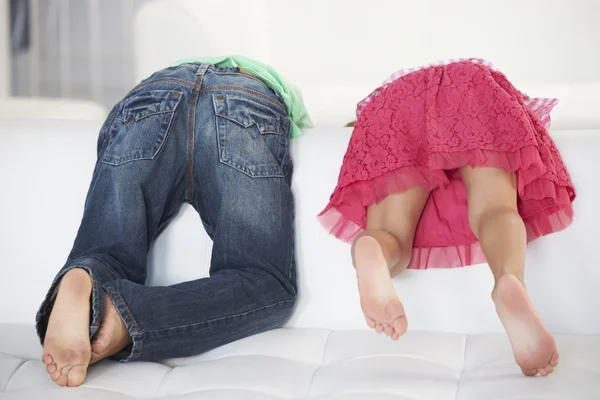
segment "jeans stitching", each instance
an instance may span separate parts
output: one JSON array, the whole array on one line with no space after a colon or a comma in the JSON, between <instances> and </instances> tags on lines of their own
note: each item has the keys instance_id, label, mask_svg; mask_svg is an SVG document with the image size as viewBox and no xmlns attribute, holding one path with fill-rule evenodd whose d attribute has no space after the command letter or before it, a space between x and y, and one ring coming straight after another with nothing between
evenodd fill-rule
<instances>
[{"instance_id":1,"label":"jeans stitching","mask_svg":"<svg viewBox=\"0 0 600 400\"><path fill-rule=\"evenodd\" d=\"M181 84L191 88L195 88L195 83L187 81L182 79L176 78L168 78L164 77L162 78L157 78L150 81L145 82L141 83L136 86L130 91L129 90L128 95L139 89L154 83L166 82L173 83Z\"/></svg>"},{"instance_id":2,"label":"jeans stitching","mask_svg":"<svg viewBox=\"0 0 600 400\"><path fill-rule=\"evenodd\" d=\"M294 302L296 296L294 296L290 299L263 306L253 309L246 312L233 315L216 318L196 323L174 327L167 328L154 330L148 330L141 333L145 335L155 333L165 332L204 325L210 323L217 322L225 319L242 317L262 310L274 307L278 305L287 303Z\"/></svg>"},{"instance_id":3,"label":"jeans stitching","mask_svg":"<svg viewBox=\"0 0 600 400\"><path fill-rule=\"evenodd\" d=\"M253 125L251 125L247 126L242 123L234 118L227 115L225 113L215 112L215 115L222 118L226 119L241 126L246 129L247 129ZM261 135L268 135L285 136L285 133L273 130L260 130L260 127L257 127Z\"/></svg>"},{"instance_id":4,"label":"jeans stitching","mask_svg":"<svg viewBox=\"0 0 600 400\"><path fill-rule=\"evenodd\" d=\"M276 105L280 108L287 113L287 107L279 101L272 98L262 93L253 90L238 86L228 85L214 85L212 86L208 86L202 89L200 93L211 91L228 90L238 91L247 93L261 98Z\"/></svg>"},{"instance_id":5,"label":"jeans stitching","mask_svg":"<svg viewBox=\"0 0 600 400\"><path fill-rule=\"evenodd\" d=\"M128 358L127 356L126 361L130 361L138 358L141 356L143 348L143 334L140 330L127 305L121 294L109 285L108 284L105 288L108 292L118 297L119 300L124 309L125 315L125 320L131 321L133 328L136 332L131 335L133 342L134 338L138 339L138 344L139 348L135 348L138 346L133 346L132 351ZM115 304L115 306L118 312L118 308ZM135 353L134 350L138 350Z\"/></svg>"},{"instance_id":6,"label":"jeans stitching","mask_svg":"<svg viewBox=\"0 0 600 400\"><path fill-rule=\"evenodd\" d=\"M186 199L190 205L193 201L194 195L194 186L193 177L194 167L195 135L197 106L199 101L203 80L207 70L207 66L201 66L196 73L196 79L194 84L189 106L188 109L188 126L187 149L187 166L186 189Z\"/></svg>"},{"instance_id":7,"label":"jeans stitching","mask_svg":"<svg viewBox=\"0 0 600 400\"><path fill-rule=\"evenodd\" d=\"M118 297L125 309L126 314L126 318L130 318L136 332L140 332L139 328L135 320L129 310L129 308L123 298L119 293L115 291L115 295Z\"/></svg>"},{"instance_id":8,"label":"jeans stitching","mask_svg":"<svg viewBox=\"0 0 600 400\"><path fill-rule=\"evenodd\" d=\"M250 73L249 71L247 72L242 72L242 69L238 68L238 71L220 71L216 69L212 71L218 75L238 75L252 79L260 83L266 88L270 90L272 90L264 81Z\"/></svg>"},{"instance_id":9,"label":"jeans stitching","mask_svg":"<svg viewBox=\"0 0 600 400\"><path fill-rule=\"evenodd\" d=\"M111 156L103 154L101 162L104 164L116 167L135 161L150 160L154 160L159 154L164 147L169 137L171 127L175 118L175 113L176 109L163 112L158 112L145 116L143 119L152 115L161 115L172 114L170 117L169 122L164 131L164 136L157 150L151 155L146 155L142 154L142 150L137 150L135 154L130 155L126 157L122 155L120 157L114 156L115 160L105 160ZM176 104L179 105L179 100ZM108 150L108 148L104 151Z\"/></svg>"}]
</instances>

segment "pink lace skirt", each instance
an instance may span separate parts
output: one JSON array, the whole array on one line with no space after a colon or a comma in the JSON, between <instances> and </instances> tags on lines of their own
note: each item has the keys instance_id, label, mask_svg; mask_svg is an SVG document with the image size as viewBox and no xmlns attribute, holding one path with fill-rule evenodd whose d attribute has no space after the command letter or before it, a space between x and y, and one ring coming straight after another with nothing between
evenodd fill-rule
<instances>
[{"instance_id":1,"label":"pink lace skirt","mask_svg":"<svg viewBox=\"0 0 600 400\"><path fill-rule=\"evenodd\" d=\"M385 86L376 90L359 108L360 114L341 167L338 182L329 203L319 215L320 222L337 238L350 242L366 227L366 206L380 202L390 194L404 191L418 184L431 193L416 230L410 267L415 269L460 267L485 262L479 243L469 227L466 190L458 169L463 166L500 168L516 174L518 182L518 210L526 225L528 242L537 238L563 229L569 225L573 216L571 204L575 197L575 191L563 161L544 124L549 122L549 112L556 103L555 99L532 99L515 89L505 76L482 60L465 60L425 67L398 76Z\"/></svg>"}]
</instances>

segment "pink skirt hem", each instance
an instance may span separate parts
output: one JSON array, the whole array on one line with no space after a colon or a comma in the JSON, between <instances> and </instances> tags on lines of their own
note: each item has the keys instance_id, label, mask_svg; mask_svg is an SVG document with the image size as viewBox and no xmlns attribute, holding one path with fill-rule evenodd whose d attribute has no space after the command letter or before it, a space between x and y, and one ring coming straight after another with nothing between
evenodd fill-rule
<instances>
[{"instance_id":1,"label":"pink skirt hem","mask_svg":"<svg viewBox=\"0 0 600 400\"><path fill-rule=\"evenodd\" d=\"M442 190L453 180L460 179L458 168L467 165L474 167L493 167L516 173L518 184L519 212L525 224L528 242L545 235L565 229L572 222L573 212L571 204L576 195L567 183L563 184L546 178L546 167L540 158L539 151L536 146L530 145L513 152L477 149L463 152L430 154L427 166L408 166L389 171L381 171L380 175L374 178L356 181L335 191L326 207L318 216L320 223L335 237L349 243L366 228L366 213L356 211L382 201L390 194L399 193L418 185L429 191ZM478 241L474 239L473 243L444 246L433 243L415 243L409 268L414 269L441 268L449 268L486 263Z\"/></svg>"}]
</instances>

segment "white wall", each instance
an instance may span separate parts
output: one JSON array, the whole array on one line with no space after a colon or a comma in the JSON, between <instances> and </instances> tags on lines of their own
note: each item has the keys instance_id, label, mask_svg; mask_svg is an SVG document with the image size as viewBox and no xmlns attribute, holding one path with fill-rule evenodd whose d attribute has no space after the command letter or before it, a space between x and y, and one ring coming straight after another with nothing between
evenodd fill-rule
<instances>
[{"instance_id":1,"label":"white wall","mask_svg":"<svg viewBox=\"0 0 600 400\"><path fill-rule=\"evenodd\" d=\"M33 52L18 55L12 61L12 86L14 94L92 99L110 107L138 80L182 57L240 53L270 63L301 88L311 111L317 121L338 125L351 118L355 103L395 70L449 57L474 56L487 58L503 70L519 86L538 88L547 84L578 84L588 89L590 80L600 82L600 0L369 0L285 0L33 0L30 4L37 4L37 26L32 32ZM582 99L569 88L532 94L569 96L573 99ZM131 30L134 24L133 13L142 2L146 5L138 16L135 47ZM6 64L0 61L0 96L6 91ZM0 40L0 60L8 49L6 40ZM8 26L0 21L0 39ZM64 24L64 5L68 8L68 24ZM69 45L68 53L61 50L60 42ZM91 34L95 28L98 41L94 41ZM9 0L0 0L5 8Z\"/></svg>"},{"instance_id":2,"label":"white wall","mask_svg":"<svg viewBox=\"0 0 600 400\"><path fill-rule=\"evenodd\" d=\"M340 125L352 118L355 104L395 70L453 57L478 57L487 59L505 72L512 82L526 90L533 86L588 84L591 80L600 82L600 0L313 0L293 1L271 0L153 0L141 6L136 22L136 75L139 79L179 58L240 53L269 63L302 89L308 107L316 123ZM548 91L561 96L552 86Z\"/></svg>"}]
</instances>

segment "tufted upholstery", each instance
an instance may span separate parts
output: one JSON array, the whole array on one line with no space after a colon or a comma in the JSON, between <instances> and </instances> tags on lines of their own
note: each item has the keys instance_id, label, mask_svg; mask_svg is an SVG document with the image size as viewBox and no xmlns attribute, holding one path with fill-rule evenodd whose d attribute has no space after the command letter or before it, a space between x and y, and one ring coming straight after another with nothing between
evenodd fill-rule
<instances>
[{"instance_id":1,"label":"tufted upholstery","mask_svg":"<svg viewBox=\"0 0 600 400\"><path fill-rule=\"evenodd\" d=\"M30 359L38 354L22 344L25 338L33 340L31 328L14 326L1 333L2 347L13 340L16 346L10 354L0 354L0 384L6 391L2 399L125 399L153 398L175 400L193 399L212 400L273 400L284 399L389 400L432 399L489 400L519 398L554 399L596 399L600 390L598 358L600 354L600 336L558 335L558 344L564 354L561 369L547 379L521 377L515 368L506 337L498 334L470 335L412 332L396 343L365 331L335 331L312 329L281 329L244 340L197 357L160 363L115 364L104 362L92 368L85 384L77 389L58 389L48 380L42 362Z\"/></svg>"},{"instance_id":2,"label":"tufted upholstery","mask_svg":"<svg viewBox=\"0 0 600 400\"><path fill-rule=\"evenodd\" d=\"M570 131L553 133L579 189L575 222L567 231L542 239L530 247L526 280L533 300L557 338L562 363L552 376L544 379L522 377L512 358L509 343L502 330L489 297L492 281L486 265L453 270L407 271L395 283L407 309L410 332L397 343L367 330L358 303L355 277L349 262L348 247L325 234L314 218L334 185L338 166L350 134L350 129L314 129L293 143L293 155L296 162L294 189L297 199L299 282L300 295L296 312L285 328L243 340L196 357L153 363L116 364L105 361L91 368L85 384L79 389L55 389L39 359L41 350L32 326L36 307L71 246L95 159L97 123L85 121L0 120L0 272L0 399L116 399L147 398L170 399L383 399L594 399L600 394L600 319L597 311L600 307L600 257L595 249L600 230L595 200L599 194L597 150L600 146L600 131ZM150 285L167 284L206 275L211 246L193 209L186 207L158 240L152 251L149 281Z\"/></svg>"}]
</instances>

